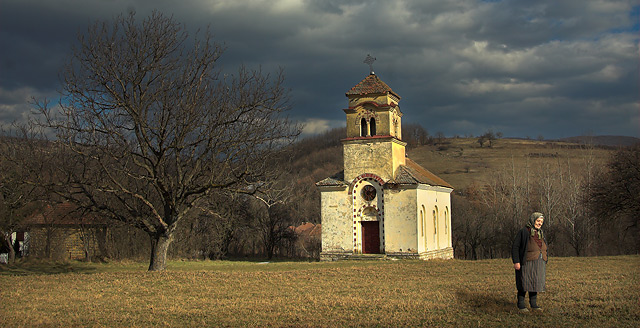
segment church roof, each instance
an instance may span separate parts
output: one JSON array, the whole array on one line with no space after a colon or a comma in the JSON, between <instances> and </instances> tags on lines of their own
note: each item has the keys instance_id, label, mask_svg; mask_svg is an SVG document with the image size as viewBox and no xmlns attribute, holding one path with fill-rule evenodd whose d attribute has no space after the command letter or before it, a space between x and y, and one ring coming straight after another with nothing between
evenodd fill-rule
<instances>
[{"instance_id":1,"label":"church roof","mask_svg":"<svg viewBox=\"0 0 640 328\"><path fill-rule=\"evenodd\" d=\"M386 83L379 79L377 75L371 74L364 79L345 93L347 96L352 95L378 94L391 93L399 99L400 98Z\"/></svg>"},{"instance_id":2,"label":"church roof","mask_svg":"<svg viewBox=\"0 0 640 328\"><path fill-rule=\"evenodd\" d=\"M345 186L349 184L344 181L344 171L341 171L330 177L324 179L316 183L316 186Z\"/></svg>"},{"instance_id":3,"label":"church roof","mask_svg":"<svg viewBox=\"0 0 640 328\"><path fill-rule=\"evenodd\" d=\"M406 157L406 165L401 165L397 175L393 182L399 184L414 184L418 183L427 184L434 186L444 187L454 189L451 185L442 179L426 169L422 167L410 159Z\"/></svg>"},{"instance_id":4,"label":"church roof","mask_svg":"<svg viewBox=\"0 0 640 328\"><path fill-rule=\"evenodd\" d=\"M439 177L408 158L406 158L406 165L400 165L395 179L386 182L388 183L399 184L426 184L434 186L444 187L454 189L451 185ZM348 186L349 182L344 181L344 170L330 177L326 178L316 183L316 186Z\"/></svg>"}]
</instances>

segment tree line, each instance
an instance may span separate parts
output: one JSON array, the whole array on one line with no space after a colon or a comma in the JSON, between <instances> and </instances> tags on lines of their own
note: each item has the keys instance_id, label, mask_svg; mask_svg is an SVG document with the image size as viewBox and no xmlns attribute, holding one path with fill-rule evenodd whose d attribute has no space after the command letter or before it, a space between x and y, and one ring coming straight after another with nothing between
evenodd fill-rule
<instances>
[{"instance_id":1,"label":"tree line","mask_svg":"<svg viewBox=\"0 0 640 328\"><path fill-rule=\"evenodd\" d=\"M619 148L604 166L595 163L592 151L594 146L583 145L583 158L579 164L558 158L554 164L545 161L533 160L520 167L512 162L495 171L489 183L481 186L475 185L455 193L452 200L453 242L457 258L477 259L509 257L512 238L525 224L531 212L539 211L545 214L544 231L553 256L580 256L636 254L640 249L640 145Z\"/></svg>"}]
</instances>

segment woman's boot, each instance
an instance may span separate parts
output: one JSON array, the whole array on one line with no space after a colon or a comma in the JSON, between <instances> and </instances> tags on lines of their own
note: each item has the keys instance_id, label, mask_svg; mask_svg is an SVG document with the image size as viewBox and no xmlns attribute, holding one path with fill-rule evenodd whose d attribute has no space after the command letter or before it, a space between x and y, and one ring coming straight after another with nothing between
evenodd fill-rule
<instances>
[{"instance_id":1,"label":"woman's boot","mask_svg":"<svg viewBox=\"0 0 640 328\"><path fill-rule=\"evenodd\" d=\"M517 305L518 309L522 312L528 312L528 309L526 308L525 301L526 292L518 291L517 300L518 298Z\"/></svg>"},{"instance_id":2,"label":"woman's boot","mask_svg":"<svg viewBox=\"0 0 640 328\"><path fill-rule=\"evenodd\" d=\"M529 292L529 302L532 309L533 310L538 311L542 311L542 307L541 309L537 304L537 292Z\"/></svg>"}]
</instances>

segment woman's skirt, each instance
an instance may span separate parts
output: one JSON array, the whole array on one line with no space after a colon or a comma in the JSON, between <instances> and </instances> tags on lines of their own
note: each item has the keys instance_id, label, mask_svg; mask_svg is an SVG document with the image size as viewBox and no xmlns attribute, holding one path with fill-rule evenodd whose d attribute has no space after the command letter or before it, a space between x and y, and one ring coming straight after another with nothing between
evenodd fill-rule
<instances>
[{"instance_id":1,"label":"woman's skirt","mask_svg":"<svg viewBox=\"0 0 640 328\"><path fill-rule=\"evenodd\" d=\"M542 258L542 254L537 260L530 261L526 261L520 270L522 275L522 282L524 291L531 292L545 292L546 264Z\"/></svg>"}]
</instances>

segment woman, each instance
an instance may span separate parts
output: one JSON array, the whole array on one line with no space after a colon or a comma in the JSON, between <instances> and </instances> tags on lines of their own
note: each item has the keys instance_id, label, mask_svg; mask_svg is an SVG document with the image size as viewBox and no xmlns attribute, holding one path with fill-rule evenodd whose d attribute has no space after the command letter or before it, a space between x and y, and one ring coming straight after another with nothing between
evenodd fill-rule
<instances>
[{"instance_id":1,"label":"woman","mask_svg":"<svg viewBox=\"0 0 640 328\"><path fill-rule=\"evenodd\" d=\"M543 213L535 212L531 216L526 226L517 233L512 248L512 260L514 264L518 297L517 305L520 311L527 312L525 301L526 292L529 292L529 301L532 309L538 311L543 311L537 304L537 292L545 292L545 279L547 258L547 245L541 228L544 222Z\"/></svg>"}]
</instances>

